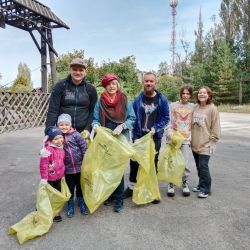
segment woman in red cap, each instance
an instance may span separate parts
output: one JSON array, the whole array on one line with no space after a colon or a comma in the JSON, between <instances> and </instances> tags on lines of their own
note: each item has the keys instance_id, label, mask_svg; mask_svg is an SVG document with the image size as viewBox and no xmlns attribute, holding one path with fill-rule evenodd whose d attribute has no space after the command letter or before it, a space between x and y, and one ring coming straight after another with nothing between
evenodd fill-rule
<instances>
[{"instance_id":1,"label":"woman in red cap","mask_svg":"<svg viewBox=\"0 0 250 250\"><path fill-rule=\"evenodd\" d=\"M132 130L135 119L135 114L131 102L129 102L127 97L124 93L120 91L120 86L118 81L118 77L113 73L105 74L102 80L102 86L106 89L101 95L96 104L94 110L94 118L92 124L93 129L95 130L97 126L101 126L106 127L112 130L114 135L118 135L122 133L124 135L129 139L129 130ZM115 201L114 212L119 212L123 207L124 180L124 178L122 178L121 182L109 199L105 201L104 205L111 205L112 199L115 195L116 200Z\"/></svg>"}]
</instances>

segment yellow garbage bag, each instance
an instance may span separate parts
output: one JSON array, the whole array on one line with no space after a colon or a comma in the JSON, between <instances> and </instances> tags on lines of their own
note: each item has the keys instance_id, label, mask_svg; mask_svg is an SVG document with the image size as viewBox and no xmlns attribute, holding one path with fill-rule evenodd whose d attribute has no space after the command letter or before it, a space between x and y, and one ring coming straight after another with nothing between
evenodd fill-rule
<instances>
[{"instance_id":1,"label":"yellow garbage bag","mask_svg":"<svg viewBox=\"0 0 250 250\"><path fill-rule=\"evenodd\" d=\"M11 234L17 233L17 237L20 244L22 244L29 240L42 235L48 232L51 227L53 223L53 219L60 211L63 207L66 201L68 201L71 195L64 177L61 182L61 192L55 189L50 185L48 184L44 186L40 185L37 191L37 198L36 205L37 211L32 212L27 215L20 221L14 225L10 227L9 232Z\"/></svg>"},{"instance_id":2,"label":"yellow garbage bag","mask_svg":"<svg viewBox=\"0 0 250 250\"><path fill-rule=\"evenodd\" d=\"M122 178L129 159L135 152L134 152L132 147L129 143L124 135L113 136L111 130L103 127L98 127L96 131L97 133L94 139L91 143L84 157L82 165L81 174L81 185L85 202L91 214L113 193L120 183Z\"/></svg>"},{"instance_id":3,"label":"yellow garbage bag","mask_svg":"<svg viewBox=\"0 0 250 250\"><path fill-rule=\"evenodd\" d=\"M161 198L157 178L154 160L155 156L155 147L154 142L152 138L152 134L149 133L134 142L136 143L132 145L136 153L131 159L139 163L139 167L137 175L137 182L135 186L133 191L133 195L132 199L134 203L139 204L144 204L149 203L155 200L160 200Z\"/></svg>"},{"instance_id":4,"label":"yellow garbage bag","mask_svg":"<svg viewBox=\"0 0 250 250\"><path fill-rule=\"evenodd\" d=\"M184 138L179 132L174 132L170 134L170 144L168 144L164 150L160 151L158 165L158 172L157 176L159 181L166 181L170 183L174 183L176 186L180 186L182 182L182 179L185 167L185 162L184 157L180 149Z\"/></svg>"}]
</instances>

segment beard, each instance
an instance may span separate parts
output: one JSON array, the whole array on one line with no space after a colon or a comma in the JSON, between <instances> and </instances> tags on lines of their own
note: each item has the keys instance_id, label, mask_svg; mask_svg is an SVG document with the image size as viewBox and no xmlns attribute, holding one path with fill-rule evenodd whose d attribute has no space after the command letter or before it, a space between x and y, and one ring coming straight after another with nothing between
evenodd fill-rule
<instances>
[{"instance_id":1,"label":"beard","mask_svg":"<svg viewBox=\"0 0 250 250\"><path fill-rule=\"evenodd\" d=\"M156 89L152 87L150 88L144 88L144 92L146 96L152 96L154 94L155 90Z\"/></svg>"}]
</instances>

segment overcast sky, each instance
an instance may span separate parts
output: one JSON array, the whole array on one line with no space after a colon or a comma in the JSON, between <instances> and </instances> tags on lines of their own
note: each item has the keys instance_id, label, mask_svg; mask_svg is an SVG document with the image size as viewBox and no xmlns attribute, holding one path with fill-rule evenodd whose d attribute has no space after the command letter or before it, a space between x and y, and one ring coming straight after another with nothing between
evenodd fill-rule
<instances>
[{"instance_id":1,"label":"overcast sky","mask_svg":"<svg viewBox=\"0 0 250 250\"><path fill-rule=\"evenodd\" d=\"M157 70L160 62L165 61L170 63L171 23L171 9L169 5L169 0L81 0L68 1L48 0L41 0L40 2L47 6L62 20L70 27L70 31L63 28L53 30L54 47L59 54L70 52L74 50L84 50L86 58L93 57L95 61L100 64L103 60L107 61L108 59L117 61L124 56L135 55L137 67L141 70ZM17 74L17 67L20 62L26 63L32 71L32 80L35 87L40 86L40 55L35 45L30 36L27 32L6 25L5 29L0 29L0 72L2 75L0 82L1 86L7 84L14 80ZM177 45L179 52L181 52L179 41L181 36L190 43L190 50L193 49L195 36L193 31L197 28L198 14L201 6L204 28L205 32L211 28L211 16L214 15L218 16L221 0L180 0L177 9L176 23Z\"/></svg>"}]
</instances>

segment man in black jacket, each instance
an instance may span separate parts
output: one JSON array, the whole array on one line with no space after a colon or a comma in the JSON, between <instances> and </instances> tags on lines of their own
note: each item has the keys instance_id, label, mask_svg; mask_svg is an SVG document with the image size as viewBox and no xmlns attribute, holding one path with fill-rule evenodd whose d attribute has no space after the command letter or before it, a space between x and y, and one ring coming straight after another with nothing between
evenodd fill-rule
<instances>
[{"instance_id":1,"label":"man in black jacket","mask_svg":"<svg viewBox=\"0 0 250 250\"><path fill-rule=\"evenodd\" d=\"M56 125L58 116L63 113L69 114L72 119L72 127L76 129L79 132L86 131L88 136L91 130L91 125L93 118L93 112L97 98L97 93L95 87L89 82L85 80L86 74L86 65L82 58L76 58L71 61L70 67L70 75L66 78L56 84L53 89L51 94L47 117L45 125L46 125L46 131L49 126Z\"/></svg>"}]
</instances>

